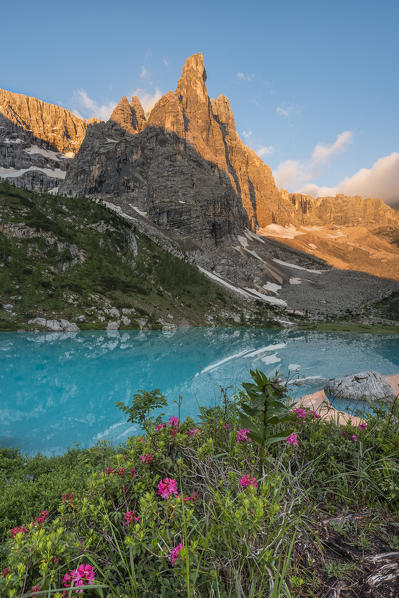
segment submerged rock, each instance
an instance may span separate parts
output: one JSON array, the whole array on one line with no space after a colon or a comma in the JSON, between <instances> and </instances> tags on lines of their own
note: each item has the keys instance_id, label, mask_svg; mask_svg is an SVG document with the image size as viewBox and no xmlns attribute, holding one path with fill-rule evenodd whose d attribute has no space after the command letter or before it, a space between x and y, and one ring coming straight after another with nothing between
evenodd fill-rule
<instances>
[{"instance_id":1,"label":"submerged rock","mask_svg":"<svg viewBox=\"0 0 399 598\"><path fill-rule=\"evenodd\" d=\"M330 380L323 389L326 395L332 398L346 399L351 400L364 400L367 398L373 401L383 401L388 402L394 400L394 391L388 382L377 372L372 370Z\"/></svg>"}]
</instances>

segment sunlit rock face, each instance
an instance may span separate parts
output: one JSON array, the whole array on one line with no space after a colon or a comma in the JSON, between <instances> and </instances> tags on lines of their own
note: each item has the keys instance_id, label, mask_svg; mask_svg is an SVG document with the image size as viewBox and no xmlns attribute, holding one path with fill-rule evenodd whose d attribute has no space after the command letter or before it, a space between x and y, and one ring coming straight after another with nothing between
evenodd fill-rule
<instances>
[{"instance_id":1,"label":"sunlit rock face","mask_svg":"<svg viewBox=\"0 0 399 598\"><path fill-rule=\"evenodd\" d=\"M261 226L277 221L287 225L291 221L294 211L289 201L282 199L276 186L270 169L257 155L254 151L245 146L237 134L234 118L227 96L221 95L216 99L209 98L206 86L206 74L202 54L196 54L186 60L175 92L169 92L159 100L152 110L148 120L148 124L160 126L175 132L193 145L204 159L212 162L229 175L233 187L241 198L242 203L248 215L252 227Z\"/></svg>"},{"instance_id":2,"label":"sunlit rock face","mask_svg":"<svg viewBox=\"0 0 399 598\"><path fill-rule=\"evenodd\" d=\"M382 226L399 225L399 214L380 199L376 198L363 198L360 196L348 196L341 194L335 196L314 198L311 196L298 193L292 193L287 195L295 208L295 219L298 223L305 224L323 224L341 226L354 226L358 225L365 226L373 226L378 225Z\"/></svg>"},{"instance_id":3,"label":"sunlit rock face","mask_svg":"<svg viewBox=\"0 0 399 598\"><path fill-rule=\"evenodd\" d=\"M0 180L4 178L16 186L36 191L56 190L59 184L65 177L68 162L77 152L86 132L86 122L63 108L23 95L6 91L0 89Z\"/></svg>"},{"instance_id":4,"label":"sunlit rock face","mask_svg":"<svg viewBox=\"0 0 399 598\"><path fill-rule=\"evenodd\" d=\"M111 114L110 120L117 123L125 130L131 134L135 134L142 131L146 125L146 121L143 108L137 96L133 96L130 104L124 95Z\"/></svg>"},{"instance_id":5,"label":"sunlit rock face","mask_svg":"<svg viewBox=\"0 0 399 598\"><path fill-rule=\"evenodd\" d=\"M70 153L76 154L85 136L87 126L86 121L76 116L67 109L24 95L11 92L0 89L0 113L12 123L24 130L29 132L35 137L50 144L55 150L63 154Z\"/></svg>"}]
</instances>

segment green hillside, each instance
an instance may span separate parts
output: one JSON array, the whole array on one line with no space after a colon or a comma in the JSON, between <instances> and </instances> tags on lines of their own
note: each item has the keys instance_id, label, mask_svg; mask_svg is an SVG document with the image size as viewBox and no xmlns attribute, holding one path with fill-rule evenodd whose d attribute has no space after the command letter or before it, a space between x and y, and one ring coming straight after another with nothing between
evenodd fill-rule
<instances>
[{"instance_id":1,"label":"green hillside","mask_svg":"<svg viewBox=\"0 0 399 598\"><path fill-rule=\"evenodd\" d=\"M200 273L195 267L169 254L115 213L103 206L85 198L71 199L17 189L3 182L0 186L0 291L0 330L12 330L29 327L28 320L38 317L49 319L63 318L71 322L78 322L79 328L105 328L109 321L125 319L119 328L160 328L165 324L186 325L224 324L244 322L243 307L240 303ZM268 314L263 307L263 313L258 315L259 322Z\"/></svg>"}]
</instances>

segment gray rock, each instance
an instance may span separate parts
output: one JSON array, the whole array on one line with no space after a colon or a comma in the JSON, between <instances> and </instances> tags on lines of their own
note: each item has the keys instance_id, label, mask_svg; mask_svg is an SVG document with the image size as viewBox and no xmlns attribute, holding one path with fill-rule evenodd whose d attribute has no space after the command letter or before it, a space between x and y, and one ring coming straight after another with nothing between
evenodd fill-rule
<instances>
[{"instance_id":1,"label":"gray rock","mask_svg":"<svg viewBox=\"0 0 399 598\"><path fill-rule=\"evenodd\" d=\"M64 319L60 319L60 323L62 327L62 330L66 332L79 332L79 328L76 323L72 323Z\"/></svg>"},{"instance_id":2,"label":"gray rock","mask_svg":"<svg viewBox=\"0 0 399 598\"><path fill-rule=\"evenodd\" d=\"M56 320L38 317L28 321L28 324L31 324L42 327L48 330L55 332L79 332L79 329L77 325L68 321L64 319Z\"/></svg>"},{"instance_id":3,"label":"gray rock","mask_svg":"<svg viewBox=\"0 0 399 598\"><path fill-rule=\"evenodd\" d=\"M372 370L331 380L324 386L324 392L330 397L335 398L339 398L351 400L363 400L367 398L373 401L383 401L388 402L394 400L394 392L392 388L384 378L377 372Z\"/></svg>"},{"instance_id":4,"label":"gray rock","mask_svg":"<svg viewBox=\"0 0 399 598\"><path fill-rule=\"evenodd\" d=\"M131 321L128 317L124 316L121 319L121 321L124 326L128 326L131 322Z\"/></svg>"},{"instance_id":5,"label":"gray rock","mask_svg":"<svg viewBox=\"0 0 399 598\"><path fill-rule=\"evenodd\" d=\"M80 322L85 322L86 318L83 314L81 316L80 314L77 318L77 321Z\"/></svg>"},{"instance_id":6,"label":"gray rock","mask_svg":"<svg viewBox=\"0 0 399 598\"><path fill-rule=\"evenodd\" d=\"M109 321L106 328L108 331L117 330L119 329L120 323L119 321Z\"/></svg>"}]
</instances>

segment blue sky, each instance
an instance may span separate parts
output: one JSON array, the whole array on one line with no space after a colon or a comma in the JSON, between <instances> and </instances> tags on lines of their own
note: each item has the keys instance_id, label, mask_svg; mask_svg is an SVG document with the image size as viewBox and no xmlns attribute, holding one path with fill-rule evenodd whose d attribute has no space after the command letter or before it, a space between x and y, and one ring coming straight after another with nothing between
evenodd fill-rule
<instances>
[{"instance_id":1,"label":"blue sky","mask_svg":"<svg viewBox=\"0 0 399 598\"><path fill-rule=\"evenodd\" d=\"M213 98L223 92L230 99L240 136L249 145L257 150L279 179L279 183L292 190L317 185L341 190L340 183L363 168L372 170L356 184L368 184L375 195L373 184L377 182L376 190L389 178L389 195L399 188L399 92L397 31L399 19L399 2L395 0L244 1L148 2L87 0L63 2L40 0L33 2L25 0L18 15L14 3L2 4L2 37L3 57L0 68L0 87L29 95L76 110L85 117L106 113L121 97L137 91L145 100L175 88L184 60L193 53L203 51L208 77L208 92ZM375 162L386 158L377 168L372 169Z\"/></svg>"}]
</instances>

